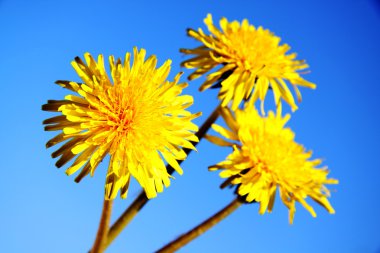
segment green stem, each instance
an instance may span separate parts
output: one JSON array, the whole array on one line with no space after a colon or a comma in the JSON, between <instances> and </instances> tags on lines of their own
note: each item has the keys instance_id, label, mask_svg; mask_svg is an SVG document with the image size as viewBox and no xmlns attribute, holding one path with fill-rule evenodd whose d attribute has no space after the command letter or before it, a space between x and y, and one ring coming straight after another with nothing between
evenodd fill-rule
<instances>
[{"instance_id":1,"label":"green stem","mask_svg":"<svg viewBox=\"0 0 380 253\"><path fill-rule=\"evenodd\" d=\"M171 253L181 248L196 238L201 235L221 221L228 216L239 207L243 203L236 197L231 203L215 214L203 222L199 225L179 237L166 245L157 251L155 253Z\"/></svg>"},{"instance_id":2,"label":"green stem","mask_svg":"<svg viewBox=\"0 0 380 253\"><path fill-rule=\"evenodd\" d=\"M90 253L100 253L104 252L105 248L108 231L110 223L110 219L112 210L112 200L104 200L103 204L103 208L102 212L99 226L95 241Z\"/></svg>"},{"instance_id":3,"label":"green stem","mask_svg":"<svg viewBox=\"0 0 380 253\"><path fill-rule=\"evenodd\" d=\"M142 190L138 196L119 218L112 226L109 231L105 245L106 249L113 241L138 213L145 205L149 200L146 196L145 192ZM219 104L199 129L196 135L200 140L202 139L208 130L211 126L216 120L218 118L219 114L220 105ZM167 168L168 173L171 174L174 172L174 169L168 165ZM187 155L193 150L190 149L184 149ZM193 143L195 147L198 143ZM179 165L183 161L178 161Z\"/></svg>"}]
</instances>

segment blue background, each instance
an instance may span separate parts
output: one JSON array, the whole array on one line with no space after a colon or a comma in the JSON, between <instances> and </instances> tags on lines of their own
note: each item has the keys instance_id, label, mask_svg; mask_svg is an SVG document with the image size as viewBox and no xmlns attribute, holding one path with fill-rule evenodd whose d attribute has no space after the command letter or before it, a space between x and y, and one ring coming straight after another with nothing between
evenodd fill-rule
<instances>
[{"instance_id":1,"label":"blue background","mask_svg":"<svg viewBox=\"0 0 380 253\"><path fill-rule=\"evenodd\" d=\"M56 169L45 144L54 134L43 131L42 120L53 115L40 109L47 99L62 99L67 92L54 84L56 79L79 80L70 64L72 59L85 53L123 56L135 46L147 48L148 54L157 54L160 64L170 57L173 61L172 78L180 69L179 64L184 58L177 50L182 47L191 48L197 45L196 41L186 36L186 28L204 27L202 19L210 12L216 21L224 15L230 20L248 18L251 23L271 29L299 55L299 59L306 59L313 71L305 77L319 86L316 90L301 89L304 99L298 111L292 115L289 125L296 133L296 140L314 151L314 157L322 157L331 171L331 176L340 180L340 184L332 187L332 203L338 213L331 215L315 204L318 216L315 220L298 204L294 225L288 225L288 212L278 198L272 214L259 215L257 205L243 206L221 223L201 237L184 248L181 252L323 252L380 252L380 215L379 190L380 166L379 138L380 6L379 1L362 0L340 1L251 1L245 0L223 1L65 1L18 1L2 0L0 4L0 90L1 98L0 115L1 165L0 188L0 252L85 252L93 243L101 211L106 163L101 164L93 178L88 178L77 184L61 170ZM216 172L208 172L207 167L223 159L229 153L228 149L213 146L205 140L198 147L198 153L192 153L183 166L185 174L176 178L170 187L149 203L112 245L107 252L151 252L214 213L233 199L231 191L221 191L218 187L222 181ZM201 93L197 90L203 79L192 81L186 92L196 99L192 112L203 111L203 116L195 121L200 125L218 103L215 90ZM127 200L116 199L112 219L116 219L141 189L134 181Z\"/></svg>"}]
</instances>

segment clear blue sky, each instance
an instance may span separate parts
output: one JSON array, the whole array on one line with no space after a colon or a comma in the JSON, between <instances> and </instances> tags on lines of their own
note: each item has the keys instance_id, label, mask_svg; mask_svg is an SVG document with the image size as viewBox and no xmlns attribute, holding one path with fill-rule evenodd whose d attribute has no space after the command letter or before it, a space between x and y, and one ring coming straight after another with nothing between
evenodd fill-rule
<instances>
[{"instance_id":1,"label":"clear blue sky","mask_svg":"<svg viewBox=\"0 0 380 253\"><path fill-rule=\"evenodd\" d=\"M177 50L181 47L195 47L197 43L185 35L186 28L204 27L202 20L210 12L216 20L225 15L230 20L248 18L251 23L271 29L296 51L301 59L307 59L312 71L306 78L318 84L316 91L301 89L304 100L289 123L296 133L296 140L314 151L315 157L322 157L331 171L331 176L340 180L340 184L333 187L331 202L338 213L330 215L320 207L315 205L318 216L315 220L298 204L294 225L288 225L287 209L277 200L273 214L259 215L257 205L244 206L204 235L179 252L306 252L310 253L329 252L380 252L380 190L379 186L380 170L379 100L380 44L380 3L373 0L329 1L258 1L251 0L217 1L43 1L1 0L0 5L0 74L1 114L0 135L1 142L0 211L0 252L85 252L93 242L101 210L106 163L101 164L93 178L86 178L81 184L77 184L61 170L56 169L50 156L51 150L45 150L45 142L54 135L43 131L42 120L52 115L39 109L47 99L61 99L67 92L53 84L56 79L79 80L70 64L71 59L86 53L122 56L134 46L147 48L148 54L157 54L160 63L169 58L173 60L172 78L180 69L179 64L184 58ZM206 167L223 159L230 151L202 141L198 147L198 153L193 153L183 165L185 175L176 177L171 186L149 204L112 245L108 252L151 252L218 210L233 199L231 191L221 191L218 187L222 181L216 173L208 172ZM203 116L196 121L199 125L217 104L216 91L197 92L202 80L192 81L187 91L196 98L192 111L203 111ZM113 220L124 210L141 189L134 181L127 200L115 200Z\"/></svg>"}]
</instances>

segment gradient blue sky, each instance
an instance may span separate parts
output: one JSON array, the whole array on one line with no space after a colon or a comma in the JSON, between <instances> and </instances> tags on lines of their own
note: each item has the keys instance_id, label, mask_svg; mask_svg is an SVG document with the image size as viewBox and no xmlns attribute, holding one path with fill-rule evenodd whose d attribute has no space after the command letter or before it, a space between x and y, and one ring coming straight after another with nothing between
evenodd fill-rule
<instances>
[{"instance_id":1,"label":"gradient blue sky","mask_svg":"<svg viewBox=\"0 0 380 253\"><path fill-rule=\"evenodd\" d=\"M2 99L0 133L2 158L0 184L0 252L85 252L93 242L101 210L106 163L101 164L93 178L86 178L81 184L77 184L61 170L56 169L50 156L51 150L45 150L45 142L54 135L43 131L41 121L53 114L40 111L41 106L48 99L61 99L67 92L53 84L56 79L79 80L70 64L71 59L86 53L122 56L134 46L147 48L148 54L157 54L160 63L169 58L173 60L171 78L180 70L179 63L185 58L177 51L181 47L195 47L197 43L185 35L187 27L204 27L202 19L211 12L216 20L225 15L230 20L248 18L251 23L271 29L296 51L301 59L307 59L312 71L306 78L318 84L316 91L301 89L304 99L298 111L292 115L289 125L296 133L296 140L314 151L315 157L322 157L331 171L331 176L340 180L340 184L333 187L331 202L338 213L329 216L321 207L314 205L319 216L315 220L298 204L294 225L288 225L287 209L277 200L273 214L259 215L257 205L244 206L204 235L184 248L181 252L342 252L380 252L380 188L379 115L380 3L372 0L330 1L257 1L253 0L215 1L60 1L31 1L1 0L0 5L0 92ZM199 153L193 153L183 165L185 173L182 177L177 176L170 187L150 203L110 247L108 252L152 252L167 242L226 205L234 197L230 191L221 191L218 187L222 181L216 173L208 172L206 167L223 159L230 151L202 141L198 147ZM192 81L186 92L194 96L195 102L192 111L203 111L204 116L196 120L199 125L217 104L216 91L197 92L202 80ZM141 189L133 181L128 199L115 201L113 220L125 209Z\"/></svg>"}]
</instances>

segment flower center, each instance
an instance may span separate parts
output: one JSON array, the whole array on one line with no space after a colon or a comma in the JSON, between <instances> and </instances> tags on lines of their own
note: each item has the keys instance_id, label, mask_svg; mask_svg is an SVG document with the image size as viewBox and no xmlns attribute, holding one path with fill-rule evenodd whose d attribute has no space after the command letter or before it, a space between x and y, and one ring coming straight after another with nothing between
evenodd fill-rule
<instances>
[{"instance_id":1,"label":"flower center","mask_svg":"<svg viewBox=\"0 0 380 253\"><path fill-rule=\"evenodd\" d=\"M236 64L244 69L256 74L267 76L272 76L274 71L281 68L280 66L283 60L280 55L280 48L278 44L280 40L268 31L260 28L256 30L239 30L230 34L229 36L230 45L226 45L229 52L229 57L236 60Z\"/></svg>"},{"instance_id":2,"label":"flower center","mask_svg":"<svg viewBox=\"0 0 380 253\"><path fill-rule=\"evenodd\" d=\"M120 110L117 124L118 126L118 127L117 131L122 132L128 132L131 126L132 121L133 123L134 110L129 106L128 106L122 110Z\"/></svg>"},{"instance_id":3,"label":"flower center","mask_svg":"<svg viewBox=\"0 0 380 253\"><path fill-rule=\"evenodd\" d=\"M107 125L112 129L120 134L125 135L127 135L131 130L134 120L136 112L135 107L129 104L125 105L119 101L113 101L114 105L114 106L112 110L108 110L107 115Z\"/></svg>"}]
</instances>

